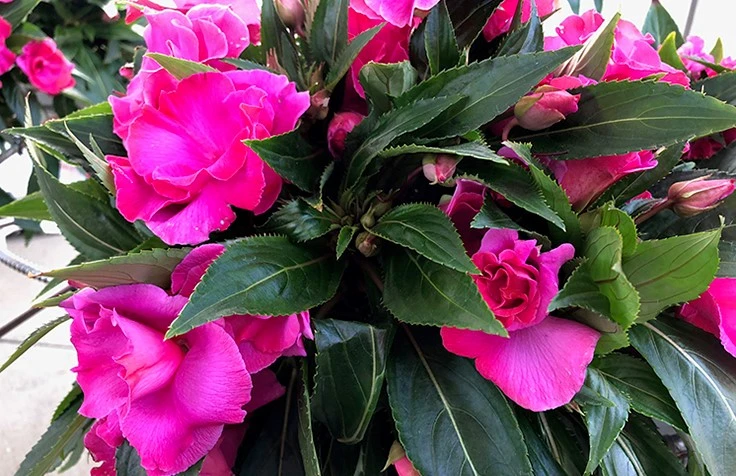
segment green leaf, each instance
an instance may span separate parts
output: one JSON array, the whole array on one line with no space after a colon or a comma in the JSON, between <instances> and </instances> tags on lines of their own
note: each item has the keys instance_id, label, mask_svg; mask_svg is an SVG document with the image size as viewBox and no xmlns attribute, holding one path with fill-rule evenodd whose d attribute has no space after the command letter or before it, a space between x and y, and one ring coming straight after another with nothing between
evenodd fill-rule
<instances>
[{"instance_id":1,"label":"green leaf","mask_svg":"<svg viewBox=\"0 0 736 476\"><path fill-rule=\"evenodd\" d=\"M249 147L278 174L291 182L304 191L315 191L323 169L327 161L323 151L314 150L311 144L304 139L298 130L260 140L245 140L244 143Z\"/></svg>"},{"instance_id":2,"label":"green leaf","mask_svg":"<svg viewBox=\"0 0 736 476\"><path fill-rule=\"evenodd\" d=\"M69 406L49 427L43 435L26 456L16 473L16 476L42 476L54 470L65 461L68 457L74 453L76 448L83 445L82 439L92 424L91 420L77 413L82 403L82 398L78 398L74 404Z\"/></svg>"},{"instance_id":3,"label":"green leaf","mask_svg":"<svg viewBox=\"0 0 736 476\"><path fill-rule=\"evenodd\" d=\"M385 113L392 109L394 99L400 96L416 84L419 75L408 60L402 62L386 64L370 62L360 69L359 80L365 91L367 97L374 109L381 113Z\"/></svg>"},{"instance_id":4,"label":"green leaf","mask_svg":"<svg viewBox=\"0 0 736 476\"><path fill-rule=\"evenodd\" d=\"M556 70L556 76L577 76L582 75L597 81L603 77L606 71L612 52L616 27L621 17L621 13L616 13L608 22L605 26L600 27L591 38L587 40L583 47L571 58Z\"/></svg>"},{"instance_id":5,"label":"green leaf","mask_svg":"<svg viewBox=\"0 0 736 476\"><path fill-rule=\"evenodd\" d=\"M504 196L507 200L531 213L541 217L565 231L565 225L561 217L550 207L529 171L525 170L522 166L514 163L503 165L488 162L464 161L462 165L463 172L472 177L476 177L491 189Z\"/></svg>"},{"instance_id":6,"label":"green leaf","mask_svg":"<svg viewBox=\"0 0 736 476\"><path fill-rule=\"evenodd\" d=\"M659 50L659 55L662 61L667 64L681 71L687 72L687 69L677 51L676 40L676 32L671 32L664 40Z\"/></svg>"},{"instance_id":7,"label":"green leaf","mask_svg":"<svg viewBox=\"0 0 736 476\"><path fill-rule=\"evenodd\" d=\"M736 278L736 242L730 241L721 241L719 244L719 256L720 260L718 272L717 273L717 277L729 277Z\"/></svg>"},{"instance_id":8,"label":"green leaf","mask_svg":"<svg viewBox=\"0 0 736 476\"><path fill-rule=\"evenodd\" d=\"M18 27L24 22L26 18L35 8L40 2L40 0L13 0L12 2L0 4L0 16L12 25L13 30Z\"/></svg>"},{"instance_id":9,"label":"green leaf","mask_svg":"<svg viewBox=\"0 0 736 476\"><path fill-rule=\"evenodd\" d=\"M278 15L275 5L274 0L263 0L261 3L261 44L263 49L266 53L273 52L278 62L286 72L288 77L299 85L303 90L305 87L301 67L302 63L299 57L299 53L293 36L287 29Z\"/></svg>"},{"instance_id":10,"label":"green leaf","mask_svg":"<svg viewBox=\"0 0 736 476\"><path fill-rule=\"evenodd\" d=\"M710 53L710 55L714 57L714 61L716 64L720 64L724 58L724 46L721 38L719 37Z\"/></svg>"},{"instance_id":11,"label":"green leaf","mask_svg":"<svg viewBox=\"0 0 736 476\"><path fill-rule=\"evenodd\" d=\"M516 54L534 53L544 50L544 34L541 21L537 11L536 2L531 2L531 15L528 22L511 31L499 48L496 56L506 56Z\"/></svg>"},{"instance_id":12,"label":"green leaf","mask_svg":"<svg viewBox=\"0 0 736 476\"><path fill-rule=\"evenodd\" d=\"M316 59L332 66L348 43L348 34L347 30L349 0L320 0L317 6L309 38L310 48Z\"/></svg>"},{"instance_id":13,"label":"green leaf","mask_svg":"<svg viewBox=\"0 0 736 476\"><path fill-rule=\"evenodd\" d=\"M646 416L651 417L671 425L683 431L687 431L687 427L670 395L665 387L649 365L645 362L637 358L622 354L611 354L595 361L593 365L612 384L626 395L633 410Z\"/></svg>"},{"instance_id":14,"label":"green leaf","mask_svg":"<svg viewBox=\"0 0 736 476\"><path fill-rule=\"evenodd\" d=\"M78 148L70 138L69 134L74 135L89 148L95 149L90 138L93 138L103 155L111 155L126 156L127 154L121 140L113 131L113 116L108 104L106 111L97 105L78 112L85 112L81 115L70 115L62 119L47 121L44 126L58 134L68 141L70 151L61 151L73 156L80 153Z\"/></svg>"},{"instance_id":15,"label":"green leaf","mask_svg":"<svg viewBox=\"0 0 736 476\"><path fill-rule=\"evenodd\" d=\"M458 97L437 97L433 99L419 100L414 103L394 110L382 116L377 125L353 155L348 165L345 178L346 188L351 188L357 184L364 174L372 175L376 171L374 167L369 168L380 152L384 150L391 142L407 133L417 130L428 123L458 101Z\"/></svg>"},{"instance_id":16,"label":"green leaf","mask_svg":"<svg viewBox=\"0 0 736 476\"><path fill-rule=\"evenodd\" d=\"M460 60L460 53L452 23L449 14L445 0L441 0L438 5L431 9L429 14L425 22L424 33L425 47L431 73L436 74L444 70L456 67Z\"/></svg>"},{"instance_id":17,"label":"green leaf","mask_svg":"<svg viewBox=\"0 0 736 476\"><path fill-rule=\"evenodd\" d=\"M446 154L461 157L469 157L504 164L509 163L506 159L498 155L486 145L478 142L468 142L459 145L439 146L430 146L411 144L401 145L385 149L380 155L383 158L390 158L410 154Z\"/></svg>"},{"instance_id":18,"label":"green leaf","mask_svg":"<svg viewBox=\"0 0 736 476\"><path fill-rule=\"evenodd\" d=\"M579 14L580 10L580 0L568 0L568 2L573 12L577 15Z\"/></svg>"},{"instance_id":19,"label":"green leaf","mask_svg":"<svg viewBox=\"0 0 736 476\"><path fill-rule=\"evenodd\" d=\"M736 108L694 91L686 90L680 86L657 82L605 82L580 89L581 95L577 112L550 129L515 138L515 141L531 141L537 154L553 154L555 159L562 160L620 154L636 151L659 148L733 127L736 123Z\"/></svg>"},{"instance_id":20,"label":"green leaf","mask_svg":"<svg viewBox=\"0 0 736 476\"><path fill-rule=\"evenodd\" d=\"M105 159L104 153L100 149L96 141L92 135L89 136L89 140L95 151L91 150L73 134L65 122L66 135L79 149L82 154L95 172L97 176L108 191L114 195L116 191L112 171L110 166Z\"/></svg>"},{"instance_id":21,"label":"green leaf","mask_svg":"<svg viewBox=\"0 0 736 476\"><path fill-rule=\"evenodd\" d=\"M567 48L554 51L521 55L503 56L444 71L419 84L397 99L397 105L404 106L418 100L446 96L462 96L466 98L421 129L419 133L422 137L447 138L465 134L486 124L508 109L558 66L573 55L577 48ZM508 81L511 76L514 80Z\"/></svg>"},{"instance_id":22,"label":"green leaf","mask_svg":"<svg viewBox=\"0 0 736 476\"><path fill-rule=\"evenodd\" d=\"M300 363L301 372L300 389L297 402L298 406L298 432L299 446L305 470L306 476L321 476L320 465L315 445L315 441L312 424L312 417L309 388L309 374L306 360L302 360Z\"/></svg>"},{"instance_id":23,"label":"green leaf","mask_svg":"<svg viewBox=\"0 0 736 476\"><path fill-rule=\"evenodd\" d=\"M20 199L11 202L0 207L0 216L34 220L52 220L51 216L40 192L34 192Z\"/></svg>"},{"instance_id":24,"label":"green leaf","mask_svg":"<svg viewBox=\"0 0 736 476\"><path fill-rule=\"evenodd\" d=\"M299 246L290 243L287 238L278 236L261 236L242 239L229 245L225 251L209 268L191 297L190 301L172 324L165 337L170 338L184 333L198 326L225 316L240 314L269 315L287 315L307 310L325 302L333 296L341 279L344 266L336 262L332 256L303 245Z\"/></svg>"},{"instance_id":25,"label":"green leaf","mask_svg":"<svg viewBox=\"0 0 736 476\"><path fill-rule=\"evenodd\" d=\"M701 91L710 96L712 96L732 105L736 105L736 71L716 75L694 83L693 88L696 91Z\"/></svg>"},{"instance_id":26,"label":"green leaf","mask_svg":"<svg viewBox=\"0 0 736 476\"><path fill-rule=\"evenodd\" d=\"M476 476L497 474L520 475L532 475L524 440L515 417L504 397L498 389L478 373L471 361L451 354L443 349L435 333L415 334L406 327L406 334L394 346L388 366L387 376L389 399L400 441L408 457L421 475L471 475Z\"/></svg>"},{"instance_id":27,"label":"green leaf","mask_svg":"<svg viewBox=\"0 0 736 476\"><path fill-rule=\"evenodd\" d=\"M340 54L337 58L325 79L325 88L331 92L346 74L361 51L379 32L383 28L382 24L363 32L354 38Z\"/></svg>"},{"instance_id":28,"label":"green leaf","mask_svg":"<svg viewBox=\"0 0 736 476\"><path fill-rule=\"evenodd\" d=\"M718 269L718 245L721 233L720 228L712 231L658 240L645 241L640 243L635 254L624 260L623 271L639 293L641 305L639 320L646 321L654 318L664 309L672 305L695 299L708 288Z\"/></svg>"},{"instance_id":29,"label":"green leaf","mask_svg":"<svg viewBox=\"0 0 736 476\"><path fill-rule=\"evenodd\" d=\"M614 228L620 233L622 240L622 254L624 258L634 254L638 246L638 237L635 223L631 216L619 209L614 207L611 202L604 205L604 206L588 215L588 218L593 220L586 231L600 227L610 227Z\"/></svg>"},{"instance_id":30,"label":"green leaf","mask_svg":"<svg viewBox=\"0 0 736 476\"><path fill-rule=\"evenodd\" d=\"M4 364L0 368L0 373L4 371L34 345L50 332L61 324L69 320L68 316L64 315L49 322L31 333L10 356Z\"/></svg>"},{"instance_id":31,"label":"green leaf","mask_svg":"<svg viewBox=\"0 0 736 476\"><path fill-rule=\"evenodd\" d=\"M478 274L478 270L469 258L458 233L453 224L446 214L433 205L419 204L406 204L389 210L369 232L386 240L411 249L428 259L440 264L464 273Z\"/></svg>"},{"instance_id":32,"label":"green leaf","mask_svg":"<svg viewBox=\"0 0 736 476\"><path fill-rule=\"evenodd\" d=\"M476 216L471 223L471 228L478 229L510 229L527 232L528 231L521 227L504 213L496 204L490 193L484 200L484 204L480 211Z\"/></svg>"},{"instance_id":33,"label":"green leaf","mask_svg":"<svg viewBox=\"0 0 736 476\"><path fill-rule=\"evenodd\" d=\"M289 202L273 214L269 220L264 226L268 231L277 234L282 234L297 242L305 242L322 236L340 227L336 222L337 218L325 211L319 211L302 199L297 199Z\"/></svg>"},{"instance_id":34,"label":"green leaf","mask_svg":"<svg viewBox=\"0 0 736 476\"><path fill-rule=\"evenodd\" d=\"M502 0L451 0L447 5L450 17L455 30L458 46L462 49L469 47L479 35L483 29L494 10L502 3Z\"/></svg>"},{"instance_id":35,"label":"green leaf","mask_svg":"<svg viewBox=\"0 0 736 476\"><path fill-rule=\"evenodd\" d=\"M313 410L316 418L323 422L338 441L347 444L356 444L362 440L375 410L383 386L386 364L393 337L391 331L362 323L327 319L315 321L316 366Z\"/></svg>"},{"instance_id":36,"label":"green leaf","mask_svg":"<svg viewBox=\"0 0 736 476\"><path fill-rule=\"evenodd\" d=\"M384 303L397 319L411 324L454 327L464 329L481 330L490 334L507 335L503 326L498 322L478 291L470 276L453 270L421 257L406 249L397 249L386 257Z\"/></svg>"},{"instance_id":37,"label":"green leaf","mask_svg":"<svg viewBox=\"0 0 736 476\"><path fill-rule=\"evenodd\" d=\"M633 328L630 333L632 344L649 363L667 388L678 407L702 458L712 475L729 474L736 465L736 454L733 450L736 439L736 360L726 352L715 338L684 322L669 319L653 321Z\"/></svg>"},{"instance_id":38,"label":"green leaf","mask_svg":"<svg viewBox=\"0 0 736 476\"><path fill-rule=\"evenodd\" d=\"M338 234L338 238L336 246L336 258L339 260L345 252L352 241L355 234L358 230L358 228L354 226L343 226Z\"/></svg>"},{"instance_id":39,"label":"green leaf","mask_svg":"<svg viewBox=\"0 0 736 476\"><path fill-rule=\"evenodd\" d=\"M122 445L118 447L115 453L115 469L117 474L128 476L146 476L147 472L142 468L140 456L134 448L125 440Z\"/></svg>"},{"instance_id":40,"label":"green leaf","mask_svg":"<svg viewBox=\"0 0 736 476\"><path fill-rule=\"evenodd\" d=\"M209 72L214 72L218 70L204 64L158 53L152 53L148 52L145 56L149 57L155 61L164 69L176 78L176 79L181 80L198 73Z\"/></svg>"},{"instance_id":41,"label":"green leaf","mask_svg":"<svg viewBox=\"0 0 736 476\"><path fill-rule=\"evenodd\" d=\"M532 468L532 473L536 476L565 476L566 474L562 469L552 453L549 447L542 441L541 437L534 428L527 418L520 416L518 419L518 423L522 432L528 451L528 455Z\"/></svg>"},{"instance_id":42,"label":"green leaf","mask_svg":"<svg viewBox=\"0 0 736 476\"><path fill-rule=\"evenodd\" d=\"M652 35L655 41L654 46L656 49L671 33L675 33L675 45L678 47L682 45L684 41L676 23L669 13L660 2L659 0L653 0L644 22L642 33L646 35L648 33Z\"/></svg>"},{"instance_id":43,"label":"green leaf","mask_svg":"<svg viewBox=\"0 0 736 476\"><path fill-rule=\"evenodd\" d=\"M603 0L594 0L594 5L597 12L602 12L603 6Z\"/></svg>"},{"instance_id":44,"label":"green leaf","mask_svg":"<svg viewBox=\"0 0 736 476\"><path fill-rule=\"evenodd\" d=\"M590 448L588 462L584 474L592 474L613 444L626 423L629 412L629 405L626 396L594 368L589 367L586 376L586 385L606 399L614 404L611 406L585 406L585 418L590 437Z\"/></svg>"},{"instance_id":45,"label":"green leaf","mask_svg":"<svg viewBox=\"0 0 736 476\"><path fill-rule=\"evenodd\" d=\"M112 257L104 260L94 261L42 273L43 276L77 281L98 289L107 287L131 284L145 283L155 285L163 289L168 289L171 284L171 275L174 269L192 249L190 248L158 248Z\"/></svg>"}]
</instances>

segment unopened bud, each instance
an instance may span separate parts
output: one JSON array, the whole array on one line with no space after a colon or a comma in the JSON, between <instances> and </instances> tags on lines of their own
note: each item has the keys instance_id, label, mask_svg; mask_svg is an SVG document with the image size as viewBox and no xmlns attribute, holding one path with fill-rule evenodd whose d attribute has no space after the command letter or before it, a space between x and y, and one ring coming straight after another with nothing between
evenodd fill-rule
<instances>
[{"instance_id":1,"label":"unopened bud","mask_svg":"<svg viewBox=\"0 0 736 476\"><path fill-rule=\"evenodd\" d=\"M356 247L360 253L367 257L371 257L377 254L379 249L379 240L376 236L371 234L367 232L361 232L356 238L355 243Z\"/></svg>"},{"instance_id":2,"label":"unopened bud","mask_svg":"<svg viewBox=\"0 0 736 476\"><path fill-rule=\"evenodd\" d=\"M431 184L447 184L451 180L455 172L458 160L448 155L439 155L435 156L429 155L423 159L423 164L422 166L424 175Z\"/></svg>"},{"instance_id":3,"label":"unopened bud","mask_svg":"<svg viewBox=\"0 0 736 476\"><path fill-rule=\"evenodd\" d=\"M300 0L276 0L276 6L277 12L284 25L300 34L303 34L303 27L305 19L305 13L304 6Z\"/></svg>"},{"instance_id":4,"label":"unopened bud","mask_svg":"<svg viewBox=\"0 0 736 476\"><path fill-rule=\"evenodd\" d=\"M126 63L126 64L120 67L119 72L120 76L131 81L134 76L134 65L131 63Z\"/></svg>"},{"instance_id":5,"label":"unopened bud","mask_svg":"<svg viewBox=\"0 0 736 476\"><path fill-rule=\"evenodd\" d=\"M565 119L567 115L577 112L580 95L573 95L566 91L549 85L538 87L535 92L520 99L514 108L514 114L520 126L528 130L535 131L547 128Z\"/></svg>"},{"instance_id":6,"label":"unopened bud","mask_svg":"<svg viewBox=\"0 0 736 476\"><path fill-rule=\"evenodd\" d=\"M328 127L327 136L330 153L336 158L342 157L345 149L345 142L348 134L364 119L363 115L353 112L341 112L335 114Z\"/></svg>"},{"instance_id":7,"label":"unopened bud","mask_svg":"<svg viewBox=\"0 0 736 476\"><path fill-rule=\"evenodd\" d=\"M307 114L315 120L324 120L327 116L329 111L330 93L326 90L323 89L316 92L310 98L310 108Z\"/></svg>"},{"instance_id":8,"label":"unopened bud","mask_svg":"<svg viewBox=\"0 0 736 476\"><path fill-rule=\"evenodd\" d=\"M668 200L671 204L673 211L681 216L687 217L696 215L700 213L714 209L724 200L732 194L736 188L736 180L732 179L720 179L708 180L708 177L702 177L689 181L677 182L670 187L668 193Z\"/></svg>"}]
</instances>

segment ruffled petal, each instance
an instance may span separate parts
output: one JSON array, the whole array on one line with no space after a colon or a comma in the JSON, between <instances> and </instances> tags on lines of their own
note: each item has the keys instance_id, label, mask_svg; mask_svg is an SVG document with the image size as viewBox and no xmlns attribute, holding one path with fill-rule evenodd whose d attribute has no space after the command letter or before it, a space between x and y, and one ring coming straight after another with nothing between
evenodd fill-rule
<instances>
[{"instance_id":1,"label":"ruffled petal","mask_svg":"<svg viewBox=\"0 0 736 476\"><path fill-rule=\"evenodd\" d=\"M189 253L173 270L171 279L172 281L171 287L172 293L188 297L193 293L195 287L200 281L209 266L225 251L225 247L220 244L207 244L196 248Z\"/></svg>"}]
</instances>

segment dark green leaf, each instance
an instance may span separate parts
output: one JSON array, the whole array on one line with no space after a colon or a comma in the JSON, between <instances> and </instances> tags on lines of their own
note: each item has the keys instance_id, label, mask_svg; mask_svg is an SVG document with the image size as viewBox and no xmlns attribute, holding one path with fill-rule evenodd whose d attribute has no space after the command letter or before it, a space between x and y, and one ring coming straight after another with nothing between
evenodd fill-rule
<instances>
[{"instance_id":1,"label":"dark green leaf","mask_svg":"<svg viewBox=\"0 0 736 476\"><path fill-rule=\"evenodd\" d=\"M683 72L687 72L687 68L684 64L680 56L677 51L676 40L676 33L672 31L664 40L659 50L660 57L663 62Z\"/></svg>"},{"instance_id":2,"label":"dark green leaf","mask_svg":"<svg viewBox=\"0 0 736 476\"><path fill-rule=\"evenodd\" d=\"M710 96L712 96L732 105L736 105L736 71L733 71L704 79L695 83L692 88L696 91L701 91Z\"/></svg>"},{"instance_id":3,"label":"dark green leaf","mask_svg":"<svg viewBox=\"0 0 736 476\"><path fill-rule=\"evenodd\" d=\"M325 79L325 88L330 91L334 89L342 78L348 71L360 52L380 31L383 25L379 25L363 32L354 38L344 50L340 54L337 58Z\"/></svg>"},{"instance_id":4,"label":"dark green leaf","mask_svg":"<svg viewBox=\"0 0 736 476\"><path fill-rule=\"evenodd\" d=\"M392 340L392 331L357 322L330 320L319 320L314 322L315 328L315 342L317 346L314 400L313 409L315 416L327 426L332 436L342 443L355 444L362 441L376 407L383 385L387 359Z\"/></svg>"},{"instance_id":5,"label":"dark green leaf","mask_svg":"<svg viewBox=\"0 0 736 476\"><path fill-rule=\"evenodd\" d=\"M557 462L562 468L566 475L581 476L587 463L587 456L588 450L587 446L589 437L579 416L568 416L559 412L549 411L537 413L524 412L539 430L539 434Z\"/></svg>"},{"instance_id":6,"label":"dark green leaf","mask_svg":"<svg viewBox=\"0 0 736 476\"><path fill-rule=\"evenodd\" d=\"M530 134L513 140L533 142L536 154L553 154L555 159L570 159L595 157L658 148L730 128L736 125L736 109L717 100L675 85L658 82L605 82L582 89L577 113L568 116L566 120L548 130Z\"/></svg>"},{"instance_id":7,"label":"dark green leaf","mask_svg":"<svg viewBox=\"0 0 736 476\"><path fill-rule=\"evenodd\" d=\"M34 192L20 199L11 202L0 207L0 216L26 219L33 220L52 220L51 216L40 192Z\"/></svg>"},{"instance_id":8,"label":"dark green leaf","mask_svg":"<svg viewBox=\"0 0 736 476\"><path fill-rule=\"evenodd\" d=\"M613 403L613 406L585 406L585 418L590 437L590 448L588 462L586 467L585 474L592 474L613 444L626 423L629 412L629 405L626 396L594 368L589 367L587 371L586 384L593 390L609 401Z\"/></svg>"},{"instance_id":9,"label":"dark green leaf","mask_svg":"<svg viewBox=\"0 0 736 476\"><path fill-rule=\"evenodd\" d=\"M213 72L218 70L202 63L191 61L157 53L147 53L146 55L155 61L164 69L179 80L181 80L195 74L205 72Z\"/></svg>"},{"instance_id":10,"label":"dark green leaf","mask_svg":"<svg viewBox=\"0 0 736 476\"><path fill-rule=\"evenodd\" d=\"M580 0L568 0L568 2L572 10L576 15L579 14L580 10Z\"/></svg>"},{"instance_id":11,"label":"dark green leaf","mask_svg":"<svg viewBox=\"0 0 736 476\"><path fill-rule=\"evenodd\" d=\"M361 68L359 79L366 93L367 98L375 109L381 113L387 113L393 106L393 100L401 95L415 85L418 78L417 72L407 60L402 62L386 64L370 62Z\"/></svg>"},{"instance_id":12,"label":"dark green leaf","mask_svg":"<svg viewBox=\"0 0 736 476\"><path fill-rule=\"evenodd\" d=\"M225 316L240 314L271 315L288 315L310 309L329 300L335 294L342 275L343 265L336 263L333 256L311 248L292 244L283 236L263 236L243 239L230 244L225 251L208 269L188 303L166 333L167 338L182 334L198 326Z\"/></svg>"},{"instance_id":13,"label":"dark green leaf","mask_svg":"<svg viewBox=\"0 0 736 476\"><path fill-rule=\"evenodd\" d=\"M306 360L300 361L301 375L301 379L299 383L299 394L297 399L298 405L298 431L299 447L302 457L306 476L321 476L320 465L315 446L315 441L312 424L312 417L309 387L309 374Z\"/></svg>"},{"instance_id":14,"label":"dark green leaf","mask_svg":"<svg viewBox=\"0 0 736 476\"><path fill-rule=\"evenodd\" d=\"M715 338L682 321L668 320L658 320L634 327L630 333L632 343L649 363L667 388L680 410L701 455L710 472L715 475L730 474L736 465L736 454L733 450L736 440L736 360L726 352Z\"/></svg>"},{"instance_id":15,"label":"dark green leaf","mask_svg":"<svg viewBox=\"0 0 736 476\"><path fill-rule=\"evenodd\" d=\"M655 41L654 46L655 48L664 42L665 38L673 32L675 33L675 45L678 47L682 45L684 41L676 23L669 13L660 2L659 0L652 0L650 8L648 12L641 32L646 35L648 33L652 35Z\"/></svg>"},{"instance_id":16,"label":"dark green leaf","mask_svg":"<svg viewBox=\"0 0 736 476\"><path fill-rule=\"evenodd\" d=\"M277 234L282 234L297 242L304 242L317 238L326 234L335 229L339 228L339 224L335 222L337 218L324 211L320 211L314 208L302 199L297 199L289 202L273 214L265 226L268 231Z\"/></svg>"},{"instance_id":17,"label":"dark green leaf","mask_svg":"<svg viewBox=\"0 0 736 476\"><path fill-rule=\"evenodd\" d=\"M721 241L719 244L719 259L720 257L719 268L717 275L719 277L727 277L736 278L736 242L730 241Z\"/></svg>"},{"instance_id":18,"label":"dark green leaf","mask_svg":"<svg viewBox=\"0 0 736 476\"><path fill-rule=\"evenodd\" d=\"M409 154L445 154L454 155L460 157L469 157L504 164L509 163L506 159L498 155L486 145L478 142L469 142L458 145L442 146L428 146L412 144L403 145L387 148L379 155L383 158L389 158Z\"/></svg>"},{"instance_id":19,"label":"dark green leaf","mask_svg":"<svg viewBox=\"0 0 736 476\"><path fill-rule=\"evenodd\" d=\"M349 0L320 0L316 10L309 38L311 51L317 60L332 65L349 42L347 29Z\"/></svg>"},{"instance_id":20,"label":"dark green leaf","mask_svg":"<svg viewBox=\"0 0 736 476\"><path fill-rule=\"evenodd\" d=\"M603 0L594 0L594 5L597 12L602 12L603 6Z\"/></svg>"},{"instance_id":21,"label":"dark green leaf","mask_svg":"<svg viewBox=\"0 0 736 476\"><path fill-rule=\"evenodd\" d=\"M392 242L411 249L425 257L437 263L465 273L478 274L478 270L469 258L458 233L453 224L446 214L433 205L417 204L406 204L391 210L379 220L377 224L368 231L373 234Z\"/></svg>"},{"instance_id":22,"label":"dark green leaf","mask_svg":"<svg viewBox=\"0 0 736 476\"><path fill-rule=\"evenodd\" d=\"M635 254L624 260L623 271L639 293L641 305L639 320L644 321L655 318L664 309L672 305L695 299L708 288L718 269L718 245L721 233L720 228L712 231L658 240L645 241L640 243Z\"/></svg>"},{"instance_id":23,"label":"dark green leaf","mask_svg":"<svg viewBox=\"0 0 736 476\"><path fill-rule=\"evenodd\" d=\"M0 368L0 373L4 371L34 345L50 332L61 324L69 320L68 316L64 315L49 322L31 333L19 346Z\"/></svg>"},{"instance_id":24,"label":"dark green leaf","mask_svg":"<svg viewBox=\"0 0 736 476\"><path fill-rule=\"evenodd\" d=\"M428 58L430 70L432 74L436 74L441 71L455 67L458 63L460 59L460 53L452 23L450 18L445 0L441 0L438 5L431 10L425 22L424 32L425 48Z\"/></svg>"},{"instance_id":25,"label":"dark green leaf","mask_svg":"<svg viewBox=\"0 0 736 476\"><path fill-rule=\"evenodd\" d=\"M662 421L687 432L687 428L673 400L665 387L649 365L637 358L622 354L611 354L594 362L595 368L602 374L615 386L628 397L631 407L637 412L652 418Z\"/></svg>"},{"instance_id":26,"label":"dark green leaf","mask_svg":"<svg viewBox=\"0 0 736 476\"><path fill-rule=\"evenodd\" d=\"M471 228L482 229L512 229L520 231L526 231L504 213L496 204L492 196L489 195L485 198L483 207L473 220L471 224Z\"/></svg>"},{"instance_id":27,"label":"dark green leaf","mask_svg":"<svg viewBox=\"0 0 736 476\"><path fill-rule=\"evenodd\" d=\"M63 118L46 122L44 126L66 138L71 133L89 148L95 151L95 147L89 137L93 137L96 144L104 155L113 155L126 156L127 154L121 140L113 131L113 116L109 104L104 103L94 105ZM69 147L74 154L79 154L79 150L69 138Z\"/></svg>"},{"instance_id":28,"label":"dark green leaf","mask_svg":"<svg viewBox=\"0 0 736 476\"><path fill-rule=\"evenodd\" d=\"M536 476L566 476L566 474L557 462L554 456L547 445L542 441L541 437L526 417L520 415L518 422L524 438L527 447L529 459L532 467L532 473Z\"/></svg>"},{"instance_id":29,"label":"dark green leaf","mask_svg":"<svg viewBox=\"0 0 736 476\"><path fill-rule=\"evenodd\" d=\"M578 48L567 48L549 52L499 57L444 71L419 84L397 99L397 105L407 105L417 100L445 96L462 96L466 98L420 130L419 134L424 137L443 138L461 135L485 125L514 104L540 81L564 61L571 57ZM508 81L511 76L514 80Z\"/></svg>"},{"instance_id":30,"label":"dark green leaf","mask_svg":"<svg viewBox=\"0 0 736 476\"><path fill-rule=\"evenodd\" d=\"M115 469L117 474L128 476L146 476L147 472L142 468L140 456L134 448L125 440L122 445L118 447L115 453Z\"/></svg>"},{"instance_id":31,"label":"dark green leaf","mask_svg":"<svg viewBox=\"0 0 736 476\"><path fill-rule=\"evenodd\" d=\"M280 175L291 182L304 191L315 191L325 164L327 160L323 151L314 150L311 144L302 137L298 130L260 140L247 140L243 142Z\"/></svg>"},{"instance_id":32,"label":"dark green leaf","mask_svg":"<svg viewBox=\"0 0 736 476\"><path fill-rule=\"evenodd\" d=\"M423 475L471 475L475 476L499 474L518 475L531 475L531 468L527 455L527 451L518 423L505 398L495 386L480 375L470 361L451 354L442 349L434 332L415 338L407 328L407 335L394 345L387 373L389 399L400 441L417 470Z\"/></svg>"},{"instance_id":33,"label":"dark green leaf","mask_svg":"<svg viewBox=\"0 0 736 476\"><path fill-rule=\"evenodd\" d=\"M605 74L612 52L616 27L619 21L621 15L618 13L610 19L606 25L599 28L591 38L586 41L583 47L571 58L561 66L555 73L559 76L577 76L581 75L596 80L600 80Z\"/></svg>"},{"instance_id":34,"label":"dark green leaf","mask_svg":"<svg viewBox=\"0 0 736 476\"><path fill-rule=\"evenodd\" d=\"M358 230L358 228L354 226L345 226L339 231L336 247L336 256L339 260L351 243L355 234Z\"/></svg>"},{"instance_id":35,"label":"dark green leaf","mask_svg":"<svg viewBox=\"0 0 736 476\"><path fill-rule=\"evenodd\" d=\"M448 11L454 27L458 44L461 49L469 47L479 35L483 29L494 10L502 3L502 0L453 0L448 3Z\"/></svg>"},{"instance_id":36,"label":"dark green leaf","mask_svg":"<svg viewBox=\"0 0 736 476\"><path fill-rule=\"evenodd\" d=\"M40 2L40 0L13 0L13 1L0 4L0 16L8 22L14 29L21 25L25 20L26 18Z\"/></svg>"},{"instance_id":37,"label":"dark green leaf","mask_svg":"<svg viewBox=\"0 0 736 476\"><path fill-rule=\"evenodd\" d=\"M294 37L286 28L277 13L274 0L263 0L261 3L261 45L265 52L274 52L277 60L286 72L288 77L302 87L305 87L301 69L301 62Z\"/></svg>"},{"instance_id":38,"label":"dark green leaf","mask_svg":"<svg viewBox=\"0 0 736 476\"><path fill-rule=\"evenodd\" d=\"M465 329L481 330L490 334L506 335L505 329L496 319L469 276L435 263L404 249L397 249L386 257L384 302L387 308L401 321L413 324L440 326L447 326Z\"/></svg>"},{"instance_id":39,"label":"dark green leaf","mask_svg":"<svg viewBox=\"0 0 736 476\"><path fill-rule=\"evenodd\" d=\"M544 50L544 34L540 18L537 13L536 2L531 2L531 15L528 22L511 31L500 47L497 53L498 56L504 56L518 54L533 53Z\"/></svg>"},{"instance_id":40,"label":"dark green leaf","mask_svg":"<svg viewBox=\"0 0 736 476\"><path fill-rule=\"evenodd\" d=\"M106 287L142 283L153 284L161 288L166 289L170 287L172 271L184 258L191 250L191 248L156 248L113 257L103 260L90 262L46 272L42 275L51 277L77 281L98 289Z\"/></svg>"}]
</instances>

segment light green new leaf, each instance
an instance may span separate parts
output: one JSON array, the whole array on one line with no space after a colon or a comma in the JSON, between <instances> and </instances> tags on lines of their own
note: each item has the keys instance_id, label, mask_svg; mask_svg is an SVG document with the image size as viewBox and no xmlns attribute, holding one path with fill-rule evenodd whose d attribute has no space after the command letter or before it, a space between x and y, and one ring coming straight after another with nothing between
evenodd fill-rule
<instances>
[{"instance_id":1,"label":"light green new leaf","mask_svg":"<svg viewBox=\"0 0 736 476\"><path fill-rule=\"evenodd\" d=\"M361 68L359 79L366 93L366 97L374 108L380 113L385 113L392 109L394 100L415 85L419 75L409 61L403 61L398 63L387 64L370 62Z\"/></svg>"},{"instance_id":2,"label":"light green new leaf","mask_svg":"<svg viewBox=\"0 0 736 476\"><path fill-rule=\"evenodd\" d=\"M687 67L686 67L677 51L676 40L676 32L671 32L664 40L659 50L659 56L663 62L683 72L687 72Z\"/></svg>"},{"instance_id":3,"label":"light green new leaf","mask_svg":"<svg viewBox=\"0 0 736 476\"><path fill-rule=\"evenodd\" d=\"M216 69L204 64L158 53L146 53L145 56L149 57L158 63L163 68L180 81L181 80L198 73L207 72L216 72Z\"/></svg>"}]
</instances>

